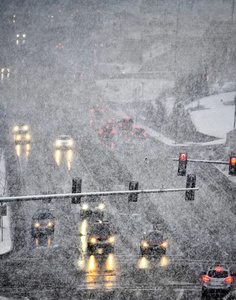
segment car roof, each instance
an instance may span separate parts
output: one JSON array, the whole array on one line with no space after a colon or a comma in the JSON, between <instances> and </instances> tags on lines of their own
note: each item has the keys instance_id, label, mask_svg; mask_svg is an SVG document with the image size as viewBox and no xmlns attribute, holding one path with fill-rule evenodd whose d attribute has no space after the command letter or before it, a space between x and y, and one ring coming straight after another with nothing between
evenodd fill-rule
<instances>
[{"instance_id":1,"label":"car roof","mask_svg":"<svg viewBox=\"0 0 236 300\"><path fill-rule=\"evenodd\" d=\"M221 270L229 271L229 267L225 265L217 264L218 265L213 265L208 268L208 272L210 270L214 270L219 267L223 269Z\"/></svg>"},{"instance_id":2,"label":"car roof","mask_svg":"<svg viewBox=\"0 0 236 300\"><path fill-rule=\"evenodd\" d=\"M135 130L144 131L145 131L145 129L140 127L136 127Z\"/></svg>"},{"instance_id":3,"label":"car roof","mask_svg":"<svg viewBox=\"0 0 236 300\"><path fill-rule=\"evenodd\" d=\"M52 216L53 217L54 217L52 212L48 209L41 209L37 211L36 211L32 218L34 219L39 217L39 215L43 214L47 214Z\"/></svg>"},{"instance_id":4,"label":"car roof","mask_svg":"<svg viewBox=\"0 0 236 300\"><path fill-rule=\"evenodd\" d=\"M163 232L159 230L150 230L143 233L147 235L148 234L154 233L157 234L159 234L163 235Z\"/></svg>"},{"instance_id":5,"label":"car roof","mask_svg":"<svg viewBox=\"0 0 236 300\"><path fill-rule=\"evenodd\" d=\"M61 139L66 138L70 139L72 138L68 135L60 135L59 138L63 138Z\"/></svg>"}]
</instances>

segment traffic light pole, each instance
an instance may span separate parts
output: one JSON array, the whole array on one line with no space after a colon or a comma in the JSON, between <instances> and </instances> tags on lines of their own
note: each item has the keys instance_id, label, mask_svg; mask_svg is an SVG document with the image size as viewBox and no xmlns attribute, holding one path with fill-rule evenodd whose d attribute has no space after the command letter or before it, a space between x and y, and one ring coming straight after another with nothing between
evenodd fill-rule
<instances>
[{"instance_id":1,"label":"traffic light pole","mask_svg":"<svg viewBox=\"0 0 236 300\"><path fill-rule=\"evenodd\" d=\"M76 193L60 194L38 195L22 196L4 197L0 197L0 203L6 202L23 201L34 201L46 199L66 199L74 197L78 197L97 196L102 196L119 195L140 194L162 193L169 192L196 191L199 189L197 188L180 188L176 189L159 189L147 190L143 190L115 191L94 192L82 193Z\"/></svg>"},{"instance_id":2,"label":"traffic light pole","mask_svg":"<svg viewBox=\"0 0 236 300\"><path fill-rule=\"evenodd\" d=\"M225 161L219 161L205 160L191 159L187 159L188 162L198 162L203 163L222 164L229 165L229 162ZM173 161L179 161L179 158L172 158Z\"/></svg>"}]
</instances>

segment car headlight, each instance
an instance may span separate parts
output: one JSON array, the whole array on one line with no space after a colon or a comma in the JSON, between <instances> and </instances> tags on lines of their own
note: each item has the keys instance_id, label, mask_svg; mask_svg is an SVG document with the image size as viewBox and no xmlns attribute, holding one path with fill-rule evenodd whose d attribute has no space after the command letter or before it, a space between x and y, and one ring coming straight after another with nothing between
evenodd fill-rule
<instances>
[{"instance_id":1,"label":"car headlight","mask_svg":"<svg viewBox=\"0 0 236 300\"><path fill-rule=\"evenodd\" d=\"M84 203L82 206L83 211L84 210L88 210L88 206L89 207L87 203Z\"/></svg>"},{"instance_id":2,"label":"car headlight","mask_svg":"<svg viewBox=\"0 0 236 300\"><path fill-rule=\"evenodd\" d=\"M167 246L167 242L166 241L164 242L160 245L164 248L168 247Z\"/></svg>"},{"instance_id":3,"label":"car headlight","mask_svg":"<svg viewBox=\"0 0 236 300\"><path fill-rule=\"evenodd\" d=\"M143 248L147 248L148 247L148 243L145 241L143 241L141 245L142 245Z\"/></svg>"},{"instance_id":4,"label":"car headlight","mask_svg":"<svg viewBox=\"0 0 236 300\"><path fill-rule=\"evenodd\" d=\"M53 223L49 221L47 224L48 227L52 227Z\"/></svg>"},{"instance_id":5,"label":"car headlight","mask_svg":"<svg viewBox=\"0 0 236 300\"><path fill-rule=\"evenodd\" d=\"M115 239L112 235L111 237L108 238L108 242L110 243L114 243Z\"/></svg>"},{"instance_id":6,"label":"car headlight","mask_svg":"<svg viewBox=\"0 0 236 300\"><path fill-rule=\"evenodd\" d=\"M35 224L36 229L37 228L40 227L40 223L38 222L36 223Z\"/></svg>"},{"instance_id":7,"label":"car headlight","mask_svg":"<svg viewBox=\"0 0 236 300\"><path fill-rule=\"evenodd\" d=\"M21 139L21 135L17 135L16 138L17 141L20 141Z\"/></svg>"},{"instance_id":8,"label":"car headlight","mask_svg":"<svg viewBox=\"0 0 236 300\"><path fill-rule=\"evenodd\" d=\"M97 239L93 237L90 239L90 243L95 244L96 244L97 240Z\"/></svg>"},{"instance_id":9,"label":"car headlight","mask_svg":"<svg viewBox=\"0 0 236 300\"><path fill-rule=\"evenodd\" d=\"M26 140L30 140L31 137L28 133L25 137Z\"/></svg>"},{"instance_id":10,"label":"car headlight","mask_svg":"<svg viewBox=\"0 0 236 300\"><path fill-rule=\"evenodd\" d=\"M71 140L68 141L68 146L73 146L73 141Z\"/></svg>"},{"instance_id":11,"label":"car headlight","mask_svg":"<svg viewBox=\"0 0 236 300\"><path fill-rule=\"evenodd\" d=\"M56 146L61 146L62 143L61 140L57 140L56 142Z\"/></svg>"},{"instance_id":12,"label":"car headlight","mask_svg":"<svg viewBox=\"0 0 236 300\"><path fill-rule=\"evenodd\" d=\"M104 203L100 203L98 207L100 210L104 210L105 208L105 204Z\"/></svg>"},{"instance_id":13,"label":"car headlight","mask_svg":"<svg viewBox=\"0 0 236 300\"><path fill-rule=\"evenodd\" d=\"M24 125L23 128L24 131L27 131L28 130L28 126L26 125Z\"/></svg>"},{"instance_id":14,"label":"car headlight","mask_svg":"<svg viewBox=\"0 0 236 300\"><path fill-rule=\"evenodd\" d=\"M14 132L17 132L19 130L19 126L15 126L13 129Z\"/></svg>"}]
</instances>

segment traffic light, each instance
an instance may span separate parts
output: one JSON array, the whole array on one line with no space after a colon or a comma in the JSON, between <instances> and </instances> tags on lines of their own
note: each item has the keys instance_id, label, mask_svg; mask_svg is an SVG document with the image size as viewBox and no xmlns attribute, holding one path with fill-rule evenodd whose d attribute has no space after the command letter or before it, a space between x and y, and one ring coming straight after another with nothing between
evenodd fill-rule
<instances>
[{"instance_id":1,"label":"traffic light","mask_svg":"<svg viewBox=\"0 0 236 300\"><path fill-rule=\"evenodd\" d=\"M231 175L236 176L236 154L235 156L231 156L230 158L229 167L229 175Z\"/></svg>"},{"instance_id":2,"label":"traffic light","mask_svg":"<svg viewBox=\"0 0 236 300\"><path fill-rule=\"evenodd\" d=\"M0 217L7 216L7 205L5 204L0 204Z\"/></svg>"},{"instance_id":3,"label":"traffic light","mask_svg":"<svg viewBox=\"0 0 236 300\"><path fill-rule=\"evenodd\" d=\"M131 181L129 184L129 190L138 190L139 183L136 181ZM128 197L128 202L137 202L138 198L138 194L129 194Z\"/></svg>"},{"instance_id":4,"label":"traffic light","mask_svg":"<svg viewBox=\"0 0 236 300\"><path fill-rule=\"evenodd\" d=\"M181 176L185 176L186 175L187 161L187 153L179 153L179 162L177 175Z\"/></svg>"},{"instance_id":5,"label":"traffic light","mask_svg":"<svg viewBox=\"0 0 236 300\"><path fill-rule=\"evenodd\" d=\"M78 178L73 178L72 181L72 193L81 193L82 187L82 179ZM79 196L75 196L77 197L72 197L71 202L73 204L80 204L81 200L81 197Z\"/></svg>"},{"instance_id":6,"label":"traffic light","mask_svg":"<svg viewBox=\"0 0 236 300\"><path fill-rule=\"evenodd\" d=\"M196 175L194 174L189 174L187 175L186 188L195 188L196 184ZM194 200L195 191L191 190L187 190L185 194L185 200Z\"/></svg>"}]
</instances>

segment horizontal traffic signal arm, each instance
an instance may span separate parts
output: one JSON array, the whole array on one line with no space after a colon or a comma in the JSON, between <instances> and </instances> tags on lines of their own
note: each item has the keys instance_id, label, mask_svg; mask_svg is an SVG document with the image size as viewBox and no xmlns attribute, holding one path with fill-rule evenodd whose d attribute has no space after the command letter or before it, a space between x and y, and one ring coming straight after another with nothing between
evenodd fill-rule
<instances>
[{"instance_id":1,"label":"horizontal traffic signal arm","mask_svg":"<svg viewBox=\"0 0 236 300\"><path fill-rule=\"evenodd\" d=\"M187 158L187 161L190 162L196 162L205 163L220 164L224 164L229 165L229 161L220 161L206 160L190 159ZM179 161L179 158L172 158L173 161Z\"/></svg>"},{"instance_id":2,"label":"horizontal traffic signal arm","mask_svg":"<svg viewBox=\"0 0 236 300\"><path fill-rule=\"evenodd\" d=\"M38 195L20 196L4 197L0 197L0 203L3 202L24 201L40 200L47 199L65 199L74 197L79 196L77 197L98 196L120 195L139 194L161 193L168 192L179 192L189 190L195 191L199 189L197 188L182 188L170 189L166 189L160 188L162 189L144 190L138 190L116 191L110 191L98 192L76 193L60 194Z\"/></svg>"}]
</instances>

